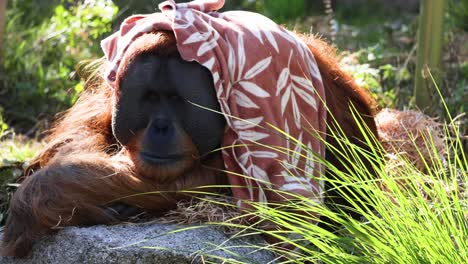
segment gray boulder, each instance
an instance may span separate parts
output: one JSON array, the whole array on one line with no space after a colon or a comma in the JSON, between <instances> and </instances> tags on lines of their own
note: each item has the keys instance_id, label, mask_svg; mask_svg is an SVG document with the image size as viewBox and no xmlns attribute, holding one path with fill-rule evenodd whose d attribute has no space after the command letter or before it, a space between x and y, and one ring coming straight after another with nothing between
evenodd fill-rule
<instances>
[{"instance_id":1,"label":"gray boulder","mask_svg":"<svg viewBox=\"0 0 468 264\"><path fill-rule=\"evenodd\" d=\"M264 245L265 241L259 237L239 238L231 239L220 230L213 227L169 225L168 224L124 224L112 226L96 226L84 228L72 227L65 228L54 235L45 238L37 243L29 257L22 259L16 259L9 257L0 257L0 264L47 263L47 264L64 263L70 264L75 263L117 263L121 264L132 263L144 264L155 263L167 264L171 263L200 263L208 259L215 262L223 262L219 257L249 263L267 263L272 262L275 256L269 252L257 250L258 246Z\"/></svg>"}]
</instances>

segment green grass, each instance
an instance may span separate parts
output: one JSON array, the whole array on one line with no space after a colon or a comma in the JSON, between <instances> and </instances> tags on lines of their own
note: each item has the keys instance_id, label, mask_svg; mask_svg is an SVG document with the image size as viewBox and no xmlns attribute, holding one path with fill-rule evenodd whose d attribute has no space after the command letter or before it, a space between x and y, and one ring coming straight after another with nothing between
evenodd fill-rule
<instances>
[{"instance_id":1,"label":"green grass","mask_svg":"<svg viewBox=\"0 0 468 264\"><path fill-rule=\"evenodd\" d=\"M378 158L377 181L357 164L357 172L338 172L346 180L333 182L339 188L349 189L351 193L347 198L353 205L353 209L361 213L365 218L359 221L342 212L333 211L322 205L310 205L305 197L297 197L298 202L275 208L254 204L257 210L257 215L263 219L281 225L283 230L268 231L246 226L246 233L261 233L275 237L280 241L294 246L301 250L300 252L287 250L273 246L266 248L282 256L284 263L301 263L305 261L329 263L468 263L468 194L464 190L467 179L466 171L468 164L465 155L448 156L448 164L443 164L440 159L432 159L432 164L427 164L430 168L429 173L425 174L419 171L409 162L402 159L400 166L391 170L386 167L384 158ZM309 221L313 218L292 211L302 211L308 214L326 216L338 223L337 231L331 232ZM449 144L454 154L460 150L461 145L458 140ZM359 150L350 145L350 153L343 153L344 156L348 156ZM327 164L328 168L334 170L333 165ZM357 200L355 196L365 198Z\"/></svg>"},{"instance_id":2,"label":"green grass","mask_svg":"<svg viewBox=\"0 0 468 264\"><path fill-rule=\"evenodd\" d=\"M306 211L311 214L324 215L338 223L338 231L330 232L312 223L303 215L276 208L257 206L260 216L274 223L280 223L285 229L281 231L264 232L277 238L282 241L300 248L302 252L285 251L272 247L271 250L279 252L291 263L301 263L306 260L314 262L319 261L326 263L468 263L468 206L464 187L467 181L466 171L468 164L465 155L449 155L445 165L436 153L427 166L429 172L425 174L413 167L411 163L402 159L400 165L389 170L383 158L377 159L377 181L362 166L356 165L357 172L335 172L342 175L343 181L334 182L337 188L349 189L351 193L347 198L353 205L353 209L361 213L364 217L362 221L354 220L344 213L331 211L324 206L309 206L302 197L303 202L290 205L293 209ZM448 144L453 153L458 153L461 149L461 142L457 140ZM342 155L349 157L359 150L350 145L350 151ZM327 164L329 169L334 170L333 165ZM364 197L358 201L355 197ZM343 144L349 144L344 139ZM295 240L290 237L300 237Z\"/></svg>"},{"instance_id":3,"label":"green grass","mask_svg":"<svg viewBox=\"0 0 468 264\"><path fill-rule=\"evenodd\" d=\"M333 186L341 191L352 208L345 208L359 212L363 217L359 220L353 219L344 212L345 207L332 210L324 205L309 203L308 198L297 196L295 201L275 207L252 203L256 210L254 214L264 221L275 223L282 228L268 232L256 226L238 226L242 231L237 236L242 236L261 233L279 239L278 244L262 247L278 254L282 263L345 263L468 263L468 191L466 190L468 163L459 132L455 122L451 118L445 126L446 153L437 153L433 138L425 138L424 146L414 146L420 153L427 153L420 148L426 147L430 156L425 158L425 169L417 169L404 155L393 154L390 162L387 155L382 154L382 148L376 140L370 137L366 140L368 145L373 146L371 151L365 151L349 142L340 131L331 131L343 146L342 151L330 146L341 158L353 161L353 165L346 171L340 171L322 159L316 158L315 162L323 162L329 170L340 176L341 180L328 180ZM325 216L334 221L334 229L323 228L315 223L322 221L313 216ZM371 174L362 163L361 156L371 158L374 162L375 174ZM282 248L280 243L286 243L300 250L294 251ZM235 225L228 221L220 225Z\"/></svg>"}]
</instances>

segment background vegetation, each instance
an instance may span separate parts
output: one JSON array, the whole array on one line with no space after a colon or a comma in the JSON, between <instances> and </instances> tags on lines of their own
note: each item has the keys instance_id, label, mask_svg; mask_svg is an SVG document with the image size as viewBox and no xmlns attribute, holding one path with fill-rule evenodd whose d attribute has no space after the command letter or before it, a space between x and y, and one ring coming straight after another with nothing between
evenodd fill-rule
<instances>
[{"instance_id":1,"label":"background vegetation","mask_svg":"<svg viewBox=\"0 0 468 264\"><path fill-rule=\"evenodd\" d=\"M55 114L68 108L83 89L83 84L76 72L81 63L100 58L102 54L98 42L115 30L123 19L131 14L155 12L160 1L154 0L125 1L121 0L49 0L8 0L6 15L5 33L0 52L0 222L3 222L9 197L16 186L15 181L22 173L22 169L41 147L41 133L47 129ZM413 90L416 62L416 41L418 22L418 0L401 1L345 0L338 1L324 0L264 0L260 1L242 0L227 0L225 10L243 9L262 13L292 30L320 35L338 48L343 67L352 74L358 82L372 93L381 106L402 109L415 108ZM430 115L457 124L456 135L465 138L456 145L458 152L466 151L466 117L460 114L465 114L468 101L468 0L450 0L445 13L442 60L443 72L438 85L442 93ZM455 213L431 220L450 223L450 232L459 232L460 210L458 204ZM413 253L420 250L410 238L402 235L406 230L400 229L393 232L382 228L387 237L401 235L401 243L415 245ZM339 244L340 248L327 248L343 255L366 244ZM362 237L373 238L367 229L350 231L344 237L358 234ZM466 198L462 199L450 195L450 200L443 200L443 205L466 202ZM396 184L390 179L387 183L392 191L397 191ZM418 218L417 212L406 211L411 220ZM421 207L424 201L418 198L411 206ZM276 211L266 215L277 215L272 219L277 222L282 219ZM313 226L305 226L301 231L314 232ZM459 174L458 169L451 169L452 178ZM467 158L459 157L457 162L463 165ZM444 184L434 194L442 195ZM383 212L392 206L383 203ZM409 192L415 192L415 186L408 186ZM385 252L386 248L382 246L382 255L395 253ZM376 195L379 200L385 197L384 193ZM368 252L380 252L371 246ZM402 203L406 194L399 193ZM406 175L421 175L411 171ZM451 234L447 233L443 239L449 239ZM446 101L448 112L443 105L442 101ZM364 252L360 261L368 257ZM448 168L441 165L438 171ZM388 222L383 222L379 227L384 227ZM454 133L448 133L446 137L452 137ZM317 241L316 247L320 246L321 241ZM329 262L324 256L321 261ZM387 172L381 172L385 179ZM349 225L349 229L358 225Z\"/></svg>"},{"instance_id":2,"label":"background vegetation","mask_svg":"<svg viewBox=\"0 0 468 264\"><path fill-rule=\"evenodd\" d=\"M3 118L3 126L7 124L16 131L33 137L48 127L52 116L70 106L83 88L75 70L79 62L102 57L98 42L119 26L120 21L132 14L153 12L161 1L149 0L128 1L114 0L82 0L78 1L62 0L43 1L35 0L9 0L6 16L6 32L1 50L0 77L0 114ZM417 1L395 1L393 5L385 1L348 0L344 1L323 1L285 0L265 1L231 0L226 3L225 10L240 9L260 12L296 31L317 34L336 44L343 56L343 62L351 73L376 96L382 107L388 106L401 108L414 106L412 95L414 81L417 20ZM446 15L443 59L444 73L440 86L452 114L463 113L467 99L468 57L468 35L467 31L468 5L466 0L450 0ZM435 110L432 114L442 116L444 112Z\"/></svg>"}]
</instances>

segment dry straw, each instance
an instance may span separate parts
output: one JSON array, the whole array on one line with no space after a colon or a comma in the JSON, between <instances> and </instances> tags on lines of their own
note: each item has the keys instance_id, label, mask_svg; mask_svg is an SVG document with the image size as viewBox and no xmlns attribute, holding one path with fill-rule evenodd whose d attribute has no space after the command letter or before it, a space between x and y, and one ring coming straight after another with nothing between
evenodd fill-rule
<instances>
[{"instance_id":1,"label":"dry straw","mask_svg":"<svg viewBox=\"0 0 468 264\"><path fill-rule=\"evenodd\" d=\"M408 110L402 111L387 108L382 110L375 118L379 134L380 142L387 153L389 158L389 164L386 166L395 166L398 161L395 157L401 156L409 160L417 168L422 171L426 171L428 167L424 164L431 164L431 156L433 159L433 153L430 153L434 147L440 158L443 160L446 153L446 145L444 141L444 137L443 124L437 122L432 118L418 111Z\"/></svg>"}]
</instances>

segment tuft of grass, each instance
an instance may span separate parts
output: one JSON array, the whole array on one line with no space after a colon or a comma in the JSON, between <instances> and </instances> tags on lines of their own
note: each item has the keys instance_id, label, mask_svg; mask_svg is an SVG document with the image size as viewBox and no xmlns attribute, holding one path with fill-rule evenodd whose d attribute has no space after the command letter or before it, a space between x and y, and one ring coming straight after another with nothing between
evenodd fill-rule
<instances>
[{"instance_id":1,"label":"tuft of grass","mask_svg":"<svg viewBox=\"0 0 468 264\"><path fill-rule=\"evenodd\" d=\"M358 165L352 170L345 172L336 171L332 164L326 164L328 169L342 175L341 179L332 183L335 187L349 191L345 198L352 204L352 208L364 217L360 220L355 220L342 211L332 211L324 205L310 205L303 197L301 203L289 205L294 210L302 210L314 215L326 216L337 223L336 231L332 232L315 224L302 214L275 208L256 205L259 216L268 221L282 225L282 230L262 232L276 238L283 243L295 246L300 252L284 250L281 246L269 248L282 256L286 262L299 263L306 261L331 263L468 263L468 206L466 187L468 163L466 157L461 150L461 143L458 136L454 141L448 142L447 146L451 151L447 155L446 163L435 150L435 146L429 137L426 143L432 156L426 164L426 173L421 172L408 160L396 154L400 161L399 166L387 168L385 157L376 158L376 178ZM351 145L349 153L342 153L344 157L360 159L352 153L360 150ZM343 138L343 144L350 144Z\"/></svg>"},{"instance_id":2,"label":"tuft of grass","mask_svg":"<svg viewBox=\"0 0 468 264\"><path fill-rule=\"evenodd\" d=\"M440 141L432 131L418 134L418 140L409 139L408 144L413 144L415 157L403 152L384 153L384 148L377 139L369 136L366 140L367 145L372 146L371 150L364 150L350 142L339 129L329 131L343 147L338 149L332 146L327 146L340 158L354 162L343 172L322 158L312 155L306 155L316 162L321 162L338 177L331 179L323 179L340 192L350 204L351 208L336 206L333 210L323 204L312 203L309 198L296 195L286 204L250 204L255 210L243 215L235 214L223 219L222 223L208 223L237 231L231 238L262 234L278 242L267 245L248 245L252 251L269 250L278 255L277 263L468 263L468 190L466 189L468 165L457 123L451 120L443 128L445 148L441 153ZM236 259L220 259L213 257L205 259L205 263L247 263L234 256ZM203 200L203 211L213 212L220 203L219 198L212 201L213 205L206 204L208 198ZM373 175L365 168L363 158L373 160ZM345 212L350 210L355 211L362 215L362 219L354 219ZM182 208L178 211L186 212L184 219L200 213ZM278 228L268 230L262 226L274 223ZM257 219L256 223L240 221L240 219ZM325 217L331 220L325 223L318 216ZM215 211L220 215L229 208ZM360 117L356 114L355 119L359 121ZM413 162L417 157L420 163ZM367 127L360 127L364 132ZM427 126L428 131L434 127ZM229 247L224 250L229 253Z\"/></svg>"},{"instance_id":3,"label":"tuft of grass","mask_svg":"<svg viewBox=\"0 0 468 264\"><path fill-rule=\"evenodd\" d=\"M343 172L323 159L315 157L313 162L322 162L329 172L336 174L338 178L324 180L340 192L349 203L351 208L336 206L333 210L323 204L311 203L308 197L296 196L294 201L290 201L286 204L269 205L250 203L256 210L245 217L255 216L260 219L256 225L235 225L242 230L238 235L242 236L260 233L275 239L278 243L256 248L269 250L278 254L280 263L468 263L468 198L467 181L468 161L464 150L459 127L449 115L449 121L443 128L446 152L442 153L431 133L421 134L423 143L414 144L413 147L423 164L417 167L404 153L385 153L382 146L375 138L367 137L366 144L373 147L369 150L365 150L351 143L339 129L328 131L343 147L339 149L328 146L340 158L353 162ZM363 157L373 160L374 173L369 172L364 165ZM279 228L266 230L259 227L260 223L275 223ZM361 219L354 219L345 212L351 210L363 215ZM325 223L317 216L325 217L333 221ZM228 221L220 225L234 225ZM356 114L355 118L358 122L360 117ZM366 127L361 127L362 132L366 131Z\"/></svg>"}]
</instances>

